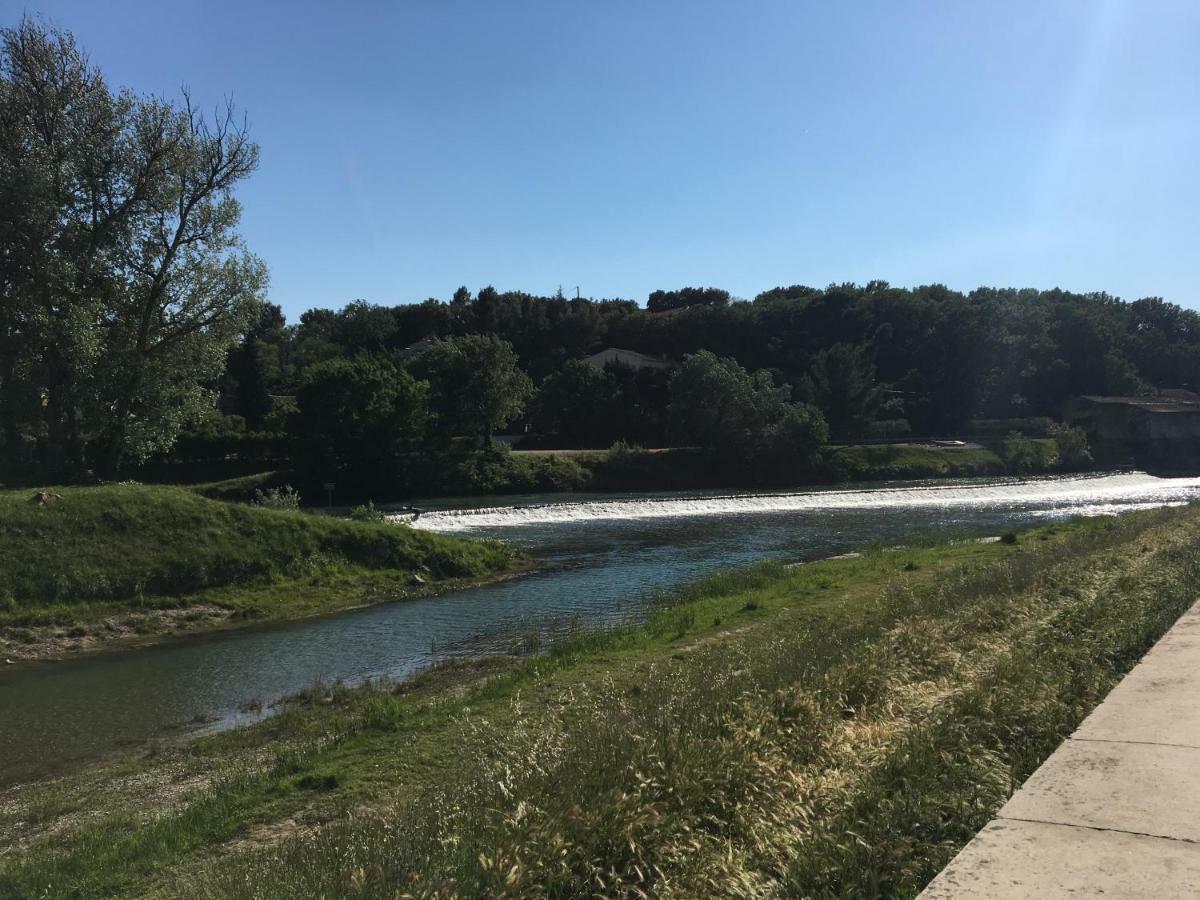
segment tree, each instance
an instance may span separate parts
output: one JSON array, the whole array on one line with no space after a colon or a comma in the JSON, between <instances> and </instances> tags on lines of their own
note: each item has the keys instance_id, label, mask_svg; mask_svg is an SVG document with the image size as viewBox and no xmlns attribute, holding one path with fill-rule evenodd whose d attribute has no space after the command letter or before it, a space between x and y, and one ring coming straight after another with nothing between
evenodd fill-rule
<instances>
[{"instance_id":1,"label":"tree","mask_svg":"<svg viewBox=\"0 0 1200 900\"><path fill-rule=\"evenodd\" d=\"M105 451L98 461L114 472L127 455L139 459L171 445L181 426L213 401L204 385L219 375L226 351L254 318L266 278L264 265L246 251L236 231L240 209L231 191L256 168L258 150L228 104L212 123L195 109L185 92L181 105L111 91L69 33L48 29L26 17L18 27L0 31L0 255L5 261L0 347L0 410L13 410L14 368L23 367L46 400L29 426L44 439L51 466L82 466L86 441ZM21 346L22 360L12 359L13 344Z\"/></svg>"},{"instance_id":2,"label":"tree","mask_svg":"<svg viewBox=\"0 0 1200 900\"><path fill-rule=\"evenodd\" d=\"M1010 432L1003 441L1003 460L1013 473L1024 474L1035 471L1041 467L1042 459L1037 446L1032 439L1017 432Z\"/></svg>"},{"instance_id":3,"label":"tree","mask_svg":"<svg viewBox=\"0 0 1200 900\"><path fill-rule=\"evenodd\" d=\"M770 373L761 370L752 376L733 359L719 358L707 350L686 357L671 381L671 422L676 434L707 448L726 461L763 462L775 468L788 463L807 463L828 436L827 427L819 411L807 404L792 402L790 387L776 385Z\"/></svg>"},{"instance_id":4,"label":"tree","mask_svg":"<svg viewBox=\"0 0 1200 900\"><path fill-rule=\"evenodd\" d=\"M696 306L727 306L731 297L728 291L710 287L706 288L687 287L672 291L656 290L648 296L647 309L651 312L659 312Z\"/></svg>"},{"instance_id":5,"label":"tree","mask_svg":"<svg viewBox=\"0 0 1200 900\"><path fill-rule=\"evenodd\" d=\"M534 425L540 434L557 436L563 446L606 447L617 437L620 426L620 388L615 374L579 360L568 360L560 371L547 377L539 390L534 408Z\"/></svg>"},{"instance_id":6,"label":"tree","mask_svg":"<svg viewBox=\"0 0 1200 900\"><path fill-rule=\"evenodd\" d=\"M773 469L782 469L793 464L810 465L828 438L828 428L819 410L809 404L792 402L783 405L776 417L765 426L760 443L759 456L767 466Z\"/></svg>"},{"instance_id":7,"label":"tree","mask_svg":"<svg viewBox=\"0 0 1200 900\"><path fill-rule=\"evenodd\" d=\"M26 423L46 441L50 465L59 470L70 455L75 463L81 459L79 411L85 400L86 381L94 375L103 337L98 327L104 311L104 279L98 276L99 265L125 223L133 204L101 205L86 201L107 195L117 167L107 164L117 136L132 121L133 103L127 96L113 97L97 70L92 68L70 34L42 29L27 18L16 28L0 30L0 257L4 262L4 297L0 308L9 356L3 363L6 412L13 414L19 369L45 399L34 421ZM140 183L132 185L140 200L147 193Z\"/></svg>"},{"instance_id":8,"label":"tree","mask_svg":"<svg viewBox=\"0 0 1200 900\"><path fill-rule=\"evenodd\" d=\"M437 341L413 360L412 369L417 376L429 382L431 405L435 418L435 428L446 438L457 436L478 436L485 446L490 444L492 435L522 414L526 403L534 393L532 381L522 369L511 344L492 335L471 334Z\"/></svg>"},{"instance_id":9,"label":"tree","mask_svg":"<svg viewBox=\"0 0 1200 900\"><path fill-rule=\"evenodd\" d=\"M1062 425L1057 427L1054 431L1054 436L1058 457L1061 465L1067 468L1081 468L1092 464L1092 458L1088 443L1087 435L1083 427Z\"/></svg>"},{"instance_id":10,"label":"tree","mask_svg":"<svg viewBox=\"0 0 1200 900\"><path fill-rule=\"evenodd\" d=\"M755 383L747 372L731 358L719 358L708 350L686 356L671 380L671 399L669 411L672 432L675 438L684 442L735 453L750 446L760 425Z\"/></svg>"},{"instance_id":11,"label":"tree","mask_svg":"<svg viewBox=\"0 0 1200 900\"><path fill-rule=\"evenodd\" d=\"M274 406L272 391L283 377L279 354L279 345L283 338L285 319L280 306L266 303L256 323L245 335L241 344L229 353L226 364L225 380L222 386L222 396L228 401L223 408L225 412L242 416L250 428L261 428Z\"/></svg>"},{"instance_id":12,"label":"tree","mask_svg":"<svg viewBox=\"0 0 1200 900\"><path fill-rule=\"evenodd\" d=\"M802 383L809 400L821 410L833 434L839 437L857 437L864 432L869 422L873 420L886 398L885 387L876 381L874 363L865 347L839 343L818 353L813 359L808 374Z\"/></svg>"},{"instance_id":13,"label":"tree","mask_svg":"<svg viewBox=\"0 0 1200 900\"><path fill-rule=\"evenodd\" d=\"M297 395L298 406L297 431L301 453L310 469L318 473L350 473L362 480L390 480L395 474L403 453L418 445L424 437L428 411L427 405L428 387L384 357L368 354L361 354L350 359L336 359L317 364L306 375Z\"/></svg>"},{"instance_id":14,"label":"tree","mask_svg":"<svg viewBox=\"0 0 1200 900\"><path fill-rule=\"evenodd\" d=\"M126 452L140 459L170 445L184 423L212 400L202 385L219 372L225 354L258 313L267 278L264 263L249 254L236 230L241 210L231 190L257 167L258 147L249 141L246 125L237 123L229 105L211 126L186 97L183 109L150 109L146 114L155 122L163 121L161 138L171 147L157 176L151 203L132 222L130 241L118 246L122 289L113 293L113 316L106 355L113 405L107 431L111 472L118 469Z\"/></svg>"}]
</instances>

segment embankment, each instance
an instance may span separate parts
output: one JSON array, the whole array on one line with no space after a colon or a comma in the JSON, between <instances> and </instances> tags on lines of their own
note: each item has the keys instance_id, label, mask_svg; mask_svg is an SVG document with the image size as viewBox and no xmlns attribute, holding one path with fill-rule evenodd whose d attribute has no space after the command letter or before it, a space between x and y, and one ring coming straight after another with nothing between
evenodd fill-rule
<instances>
[{"instance_id":1,"label":"embankment","mask_svg":"<svg viewBox=\"0 0 1200 900\"><path fill-rule=\"evenodd\" d=\"M406 470L423 473L407 482L394 484L371 482L367 473L338 476L335 503L348 504L374 499L578 492L652 492L712 489L755 490L854 482L1063 472L1050 439L1033 441L1036 460L1032 466L1014 471L995 450L980 446L943 446L921 443L828 446L815 459L780 470L769 470L737 460L719 459L698 448L649 450L619 446L610 450L524 451L513 453L500 447L439 460L436 464L425 458L414 459ZM326 502L323 485L329 478L284 469L193 485L193 490L215 499L248 500L259 490L291 484L311 503Z\"/></svg>"},{"instance_id":2,"label":"embankment","mask_svg":"<svg viewBox=\"0 0 1200 900\"><path fill-rule=\"evenodd\" d=\"M193 631L316 614L367 603L402 598L446 583L487 577L517 567L521 562L508 550L494 543L451 539L389 524L344 521L322 516L220 503L179 488L129 484L0 492L0 656L13 659L67 654L134 637Z\"/></svg>"}]
</instances>

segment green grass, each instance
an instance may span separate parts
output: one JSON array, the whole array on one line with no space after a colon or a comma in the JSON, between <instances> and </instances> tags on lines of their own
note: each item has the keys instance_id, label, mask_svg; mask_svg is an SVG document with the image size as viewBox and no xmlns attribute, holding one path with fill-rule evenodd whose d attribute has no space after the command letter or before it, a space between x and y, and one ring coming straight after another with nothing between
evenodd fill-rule
<instances>
[{"instance_id":1,"label":"green grass","mask_svg":"<svg viewBox=\"0 0 1200 900\"><path fill-rule=\"evenodd\" d=\"M791 568L770 564L713 576L662 599L644 625L573 635L534 657L447 666L407 685L353 689L317 686L266 723L98 769L29 792L9 817L47 820L62 795L87 798L88 815L47 823L20 853L0 857L0 895L100 896L133 893L221 897L653 894L657 895L912 896L936 872L1189 604L1200 567L1200 508L1074 522L1022 532L1014 543L923 545ZM162 785L130 802L130 785Z\"/></svg>"},{"instance_id":2,"label":"green grass","mask_svg":"<svg viewBox=\"0 0 1200 900\"><path fill-rule=\"evenodd\" d=\"M514 566L513 554L500 545L444 537L396 525L347 521L321 516L220 503L181 488L130 484L93 487L48 489L60 498L43 507L29 503L32 491L0 491L0 625L16 626L53 622L64 623L125 610L177 606L204 600L247 615L289 611L312 612L396 594L418 573L425 582L480 577Z\"/></svg>"},{"instance_id":3,"label":"green grass","mask_svg":"<svg viewBox=\"0 0 1200 900\"><path fill-rule=\"evenodd\" d=\"M288 472L272 470L215 481L185 485L191 490L209 499L240 502L246 502L253 499L257 491L263 491L274 488L281 488L288 484L291 477Z\"/></svg>"},{"instance_id":4,"label":"green grass","mask_svg":"<svg viewBox=\"0 0 1200 900\"><path fill-rule=\"evenodd\" d=\"M842 478L850 480L873 480L960 476L980 476L1004 474L1007 470L1005 464L996 453L988 449L948 447L934 447L918 444L887 444L883 445L859 445L831 448L826 452Z\"/></svg>"},{"instance_id":5,"label":"green grass","mask_svg":"<svg viewBox=\"0 0 1200 900\"><path fill-rule=\"evenodd\" d=\"M458 464L420 479L423 489L415 492L410 486L375 486L387 496L445 496L545 492L690 490L704 488L791 487L839 481L864 481L948 477L971 477L1012 474L995 448L937 447L915 442L879 445L827 446L819 464L777 474L764 482L756 472L716 461L699 448L676 448L651 452L634 448L616 452L592 450L538 450L477 452L464 457ZM188 486L193 490L212 499L249 501L257 490L291 484L299 486L308 503L324 503L319 483L313 483L299 472L277 471ZM1056 445L1053 439L1033 440L1039 459L1036 472L1057 471ZM338 503L373 499L361 489L339 492Z\"/></svg>"}]
</instances>

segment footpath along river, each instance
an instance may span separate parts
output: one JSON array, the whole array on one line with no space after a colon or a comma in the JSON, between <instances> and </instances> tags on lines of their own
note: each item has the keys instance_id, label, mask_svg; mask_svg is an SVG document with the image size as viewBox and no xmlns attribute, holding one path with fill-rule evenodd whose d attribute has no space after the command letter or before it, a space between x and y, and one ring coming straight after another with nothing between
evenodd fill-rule
<instances>
[{"instance_id":1,"label":"footpath along river","mask_svg":"<svg viewBox=\"0 0 1200 900\"><path fill-rule=\"evenodd\" d=\"M1200 478L1157 478L1140 472L1027 480L993 479L774 493L498 498L430 505L414 524L422 529L509 540L538 559L542 568L528 576L441 596L380 606L276 627L228 633L125 652L0 672L0 782L21 779L125 745L143 743L205 719L222 728L251 721L261 715L246 708L297 692L319 680L355 682L374 677L403 678L437 660L508 651L530 634L551 635L579 626L601 626L636 618L651 593L721 568L739 567L763 558L813 560L878 542L900 543L920 533L997 534L1006 528L1078 515L1112 514L1200 498Z\"/></svg>"}]
</instances>

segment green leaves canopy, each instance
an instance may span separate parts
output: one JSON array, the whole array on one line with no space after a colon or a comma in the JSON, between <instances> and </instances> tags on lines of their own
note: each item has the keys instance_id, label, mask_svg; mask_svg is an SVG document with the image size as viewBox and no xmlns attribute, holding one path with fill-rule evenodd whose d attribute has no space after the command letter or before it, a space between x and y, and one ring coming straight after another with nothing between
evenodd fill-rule
<instances>
[{"instance_id":1,"label":"green leaves canopy","mask_svg":"<svg viewBox=\"0 0 1200 900\"><path fill-rule=\"evenodd\" d=\"M127 456L140 459L171 444L182 426L213 401L204 385L220 374L226 351L255 316L266 281L266 267L246 250L236 230L241 213L232 189L257 167L258 149L228 105L211 120L197 112L186 93L179 104L112 91L69 33L49 29L28 18L17 27L0 31L0 426L0 433L10 443L23 434L43 440L48 464L57 469L95 464L114 471ZM43 402L28 403L31 392Z\"/></svg>"},{"instance_id":2,"label":"green leaves canopy","mask_svg":"<svg viewBox=\"0 0 1200 900\"><path fill-rule=\"evenodd\" d=\"M470 334L436 341L413 361L412 370L418 377L429 381L431 404L435 417L435 428L444 437L475 435L488 442L494 433L521 415L534 390L531 379L520 367L518 358L511 344L492 335Z\"/></svg>"},{"instance_id":3,"label":"green leaves canopy","mask_svg":"<svg viewBox=\"0 0 1200 900\"><path fill-rule=\"evenodd\" d=\"M670 414L673 428L680 438L710 449L720 456L739 459L749 463L760 461L772 465L807 464L828 436L827 426L819 411L807 404L792 401L790 387L777 385L769 372L760 370L752 375L731 358L720 358L707 350L687 356L672 378Z\"/></svg>"}]
</instances>

